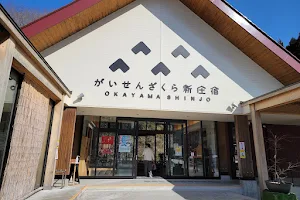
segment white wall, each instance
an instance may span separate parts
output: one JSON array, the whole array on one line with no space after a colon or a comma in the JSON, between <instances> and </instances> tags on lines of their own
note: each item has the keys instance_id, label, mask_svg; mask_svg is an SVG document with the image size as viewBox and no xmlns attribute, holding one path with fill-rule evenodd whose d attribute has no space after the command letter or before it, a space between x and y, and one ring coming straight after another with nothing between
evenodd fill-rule
<instances>
[{"instance_id":1,"label":"white wall","mask_svg":"<svg viewBox=\"0 0 300 200\"><path fill-rule=\"evenodd\" d=\"M227 108L233 104L238 105L240 101L244 101L282 87L280 83L255 63L177 0L139 0L97 22L43 52L46 59L62 79L73 91L72 102L82 92L85 96L82 101L74 106L85 107L121 108L169 111L232 114ZM119 58L123 59L131 69L124 74L120 69L113 73L108 67ZM154 76L151 71L159 62L163 62L172 72L167 76L161 74ZM130 50L142 40L152 51L147 56L142 53L135 54ZM190 74L198 65L202 65L211 75L206 79L202 77L195 78ZM182 57L174 58L171 52L180 45L184 46L190 53L190 56L186 59ZM184 94L183 85L192 85L192 94ZM205 95L197 94L197 89L200 85L207 87ZM215 86L219 88L219 95L215 96L210 93L210 88ZM98 88L94 86L96 79L105 80ZM143 98L139 98L141 93L145 96L153 93L154 99ZM130 88L125 90L122 84L125 81L130 81ZM157 83L155 90L149 91L149 83ZM145 88L141 91L135 88L139 82ZM173 83L178 89L177 93L171 90ZM113 92L118 92L118 97L113 96ZM110 96L105 96L106 91L110 92ZM165 84L165 92L160 88ZM180 96L180 100L175 100L175 96ZM191 96L195 97L196 101L191 101ZM127 97L121 97L125 91ZM110 80L113 87L108 86ZM160 94L160 99L154 98ZM205 101L210 97L210 102ZM202 102L198 100L202 97ZM238 109L234 113L239 113ZM166 98L170 95L171 99ZM185 95L187 100L183 99Z\"/></svg>"}]
</instances>

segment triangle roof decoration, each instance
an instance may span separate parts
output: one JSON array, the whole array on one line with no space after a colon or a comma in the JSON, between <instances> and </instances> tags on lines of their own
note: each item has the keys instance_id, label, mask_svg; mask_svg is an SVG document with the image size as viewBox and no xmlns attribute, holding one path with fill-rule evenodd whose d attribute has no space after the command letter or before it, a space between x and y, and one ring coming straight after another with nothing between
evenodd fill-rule
<instances>
[{"instance_id":1,"label":"triangle roof decoration","mask_svg":"<svg viewBox=\"0 0 300 200\"><path fill-rule=\"evenodd\" d=\"M285 85L288 85L300 81L300 61L293 55L270 37L244 16L236 10L224 0L179 0L186 6L224 37L275 78ZM71 35L85 28L91 24L122 8L136 0L77 0L21 28L25 34L40 52L66 38ZM60 30L58 35L58 29Z\"/></svg>"}]
</instances>

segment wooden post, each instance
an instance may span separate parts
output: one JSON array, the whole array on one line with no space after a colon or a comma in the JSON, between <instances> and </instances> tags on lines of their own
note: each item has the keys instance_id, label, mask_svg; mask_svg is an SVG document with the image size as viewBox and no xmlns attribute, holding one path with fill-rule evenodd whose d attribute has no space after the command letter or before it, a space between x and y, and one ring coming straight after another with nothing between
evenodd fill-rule
<instances>
[{"instance_id":1,"label":"wooden post","mask_svg":"<svg viewBox=\"0 0 300 200\"><path fill-rule=\"evenodd\" d=\"M258 175L258 179L261 192L266 188L265 183L265 181L269 179L267 165L265 147L263 133L261 118L260 112L255 110L255 105L253 104L251 105L250 106L252 123L253 131L254 146L255 148L256 160Z\"/></svg>"},{"instance_id":2,"label":"wooden post","mask_svg":"<svg viewBox=\"0 0 300 200\"><path fill-rule=\"evenodd\" d=\"M6 92L8 83L11 69L13 58L13 53L15 46L15 45L11 38L8 38L7 40L0 44L0 95L0 122L2 116L3 108L6 95L5 96Z\"/></svg>"},{"instance_id":3,"label":"wooden post","mask_svg":"<svg viewBox=\"0 0 300 200\"><path fill-rule=\"evenodd\" d=\"M60 102L55 105L51 132L49 147L47 159L47 163L45 172L44 185L44 190L48 190L52 188L55 174L56 164L56 154L58 153L58 149L60 134L62 121L64 106L64 101L63 98Z\"/></svg>"},{"instance_id":4,"label":"wooden post","mask_svg":"<svg viewBox=\"0 0 300 200\"><path fill-rule=\"evenodd\" d=\"M220 167L220 171L221 175L231 175L232 177L231 168L231 162L232 160L230 154L229 134L228 131L228 123L224 122L218 122L217 124L218 136L219 156Z\"/></svg>"},{"instance_id":5,"label":"wooden post","mask_svg":"<svg viewBox=\"0 0 300 200\"><path fill-rule=\"evenodd\" d=\"M239 163L238 162L239 168L240 178L245 179L255 179L254 172L251 144L250 135L249 129L248 118L247 116L241 116L243 115L237 116L238 115L234 116L235 124L235 129L236 139L238 159ZM240 144L244 145L241 148ZM243 154L241 157L241 153Z\"/></svg>"}]
</instances>

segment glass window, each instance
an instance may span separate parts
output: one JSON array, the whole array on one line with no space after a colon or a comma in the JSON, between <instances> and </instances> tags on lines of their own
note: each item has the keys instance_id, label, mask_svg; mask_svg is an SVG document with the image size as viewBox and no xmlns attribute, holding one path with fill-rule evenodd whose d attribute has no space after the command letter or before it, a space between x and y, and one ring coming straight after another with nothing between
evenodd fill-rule
<instances>
[{"instance_id":1,"label":"glass window","mask_svg":"<svg viewBox=\"0 0 300 200\"><path fill-rule=\"evenodd\" d=\"M209 121L202 121L202 125L203 135L202 133L203 139L203 145L204 169L204 173L206 177L219 177L219 166L218 159L217 144L216 133L215 122Z\"/></svg>"},{"instance_id":2,"label":"glass window","mask_svg":"<svg viewBox=\"0 0 300 200\"><path fill-rule=\"evenodd\" d=\"M147 121L147 130L156 130L156 123L151 121Z\"/></svg>"},{"instance_id":3,"label":"glass window","mask_svg":"<svg viewBox=\"0 0 300 200\"><path fill-rule=\"evenodd\" d=\"M156 130L162 131L165 130L165 122L156 122Z\"/></svg>"},{"instance_id":4,"label":"glass window","mask_svg":"<svg viewBox=\"0 0 300 200\"><path fill-rule=\"evenodd\" d=\"M102 115L100 122L100 128L108 128L115 129L116 127L116 117L109 117L105 116L104 118Z\"/></svg>"},{"instance_id":5,"label":"glass window","mask_svg":"<svg viewBox=\"0 0 300 200\"><path fill-rule=\"evenodd\" d=\"M118 137L117 154L116 167L115 172L115 176L132 176L133 174L133 165L134 145L134 137L131 135L119 135Z\"/></svg>"},{"instance_id":6,"label":"glass window","mask_svg":"<svg viewBox=\"0 0 300 200\"><path fill-rule=\"evenodd\" d=\"M13 112L16 99L17 91L18 91L19 77L18 73L12 69L9 79L5 96L5 98L2 115L0 123L0 169L1 173L4 166L4 159L5 153L7 149L7 140L8 138L11 125L12 117Z\"/></svg>"},{"instance_id":7,"label":"glass window","mask_svg":"<svg viewBox=\"0 0 300 200\"><path fill-rule=\"evenodd\" d=\"M80 157L79 172L79 176L95 176L96 172L97 159L98 151L98 147L99 121L100 117L92 116L85 116L84 119L83 131L81 143Z\"/></svg>"},{"instance_id":8,"label":"glass window","mask_svg":"<svg viewBox=\"0 0 300 200\"><path fill-rule=\"evenodd\" d=\"M99 134L98 153L96 160L96 176L112 176L113 174L113 167L114 159L115 151L114 153L115 143L115 132L100 132Z\"/></svg>"},{"instance_id":9,"label":"glass window","mask_svg":"<svg viewBox=\"0 0 300 200\"><path fill-rule=\"evenodd\" d=\"M147 128L147 122L145 121L139 121L138 124L138 129L141 130L146 130Z\"/></svg>"},{"instance_id":10,"label":"glass window","mask_svg":"<svg viewBox=\"0 0 300 200\"><path fill-rule=\"evenodd\" d=\"M202 151L203 153L202 144L201 124L201 121L188 121L187 127L188 137L188 164L189 176L204 176L203 169L203 158Z\"/></svg>"},{"instance_id":11,"label":"glass window","mask_svg":"<svg viewBox=\"0 0 300 200\"><path fill-rule=\"evenodd\" d=\"M165 151L164 147L165 149L165 135L163 134L156 134L156 147L155 151L156 155L156 162L159 163L163 164L165 160L164 155Z\"/></svg>"},{"instance_id":12,"label":"glass window","mask_svg":"<svg viewBox=\"0 0 300 200\"><path fill-rule=\"evenodd\" d=\"M171 123L169 127L170 132L167 136L168 140L168 165L167 169L170 176L183 176L186 174L184 156L184 144L185 124L183 123Z\"/></svg>"},{"instance_id":13,"label":"glass window","mask_svg":"<svg viewBox=\"0 0 300 200\"><path fill-rule=\"evenodd\" d=\"M118 128L122 130L131 130L135 129L135 126L134 121L126 120L119 120L118 122L119 126Z\"/></svg>"}]
</instances>

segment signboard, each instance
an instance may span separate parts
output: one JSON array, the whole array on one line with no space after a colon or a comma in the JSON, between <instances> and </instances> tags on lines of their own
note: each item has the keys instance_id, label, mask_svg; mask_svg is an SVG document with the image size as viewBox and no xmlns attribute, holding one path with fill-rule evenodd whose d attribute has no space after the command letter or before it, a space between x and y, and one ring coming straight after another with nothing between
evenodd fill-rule
<instances>
[{"instance_id":1,"label":"signboard","mask_svg":"<svg viewBox=\"0 0 300 200\"><path fill-rule=\"evenodd\" d=\"M246 158L245 149L245 143L243 142L239 142L239 146L240 156L241 159L245 159Z\"/></svg>"},{"instance_id":2,"label":"signboard","mask_svg":"<svg viewBox=\"0 0 300 200\"><path fill-rule=\"evenodd\" d=\"M119 152L130 153L132 148L132 136L128 135L120 135L119 138Z\"/></svg>"}]
</instances>

